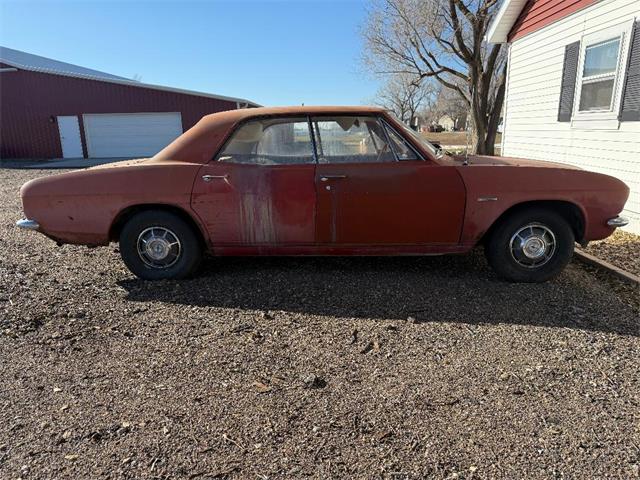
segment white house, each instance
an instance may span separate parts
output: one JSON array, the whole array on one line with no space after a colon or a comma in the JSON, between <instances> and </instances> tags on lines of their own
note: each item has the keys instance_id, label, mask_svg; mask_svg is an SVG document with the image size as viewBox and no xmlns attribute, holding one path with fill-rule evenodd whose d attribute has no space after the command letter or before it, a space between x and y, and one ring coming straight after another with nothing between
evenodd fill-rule
<instances>
[{"instance_id":1,"label":"white house","mask_svg":"<svg viewBox=\"0 0 640 480\"><path fill-rule=\"evenodd\" d=\"M455 121L447 114L445 114L438 119L438 124L442 126L445 130L446 131L453 131L453 130L455 126Z\"/></svg>"},{"instance_id":2,"label":"white house","mask_svg":"<svg viewBox=\"0 0 640 480\"><path fill-rule=\"evenodd\" d=\"M617 177L632 189L624 214L631 219L629 230L640 234L640 0L505 0L486 36L489 43L508 43L508 67L502 142L502 155L568 163Z\"/></svg>"}]
</instances>

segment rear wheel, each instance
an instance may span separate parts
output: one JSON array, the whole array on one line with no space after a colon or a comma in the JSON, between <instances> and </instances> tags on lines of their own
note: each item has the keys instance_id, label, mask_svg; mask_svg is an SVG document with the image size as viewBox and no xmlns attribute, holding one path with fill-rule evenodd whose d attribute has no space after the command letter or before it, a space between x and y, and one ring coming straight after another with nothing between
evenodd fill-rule
<instances>
[{"instance_id":1,"label":"rear wheel","mask_svg":"<svg viewBox=\"0 0 640 480\"><path fill-rule=\"evenodd\" d=\"M196 234L188 224L178 216L170 212L159 210L149 210L134 215L124 226L120 235L120 250L123 261L132 273L141 278L149 280L172 279L184 278L194 273L200 263L202 256L202 247Z\"/></svg>"},{"instance_id":2,"label":"rear wheel","mask_svg":"<svg viewBox=\"0 0 640 480\"><path fill-rule=\"evenodd\" d=\"M488 262L500 277L513 282L543 282L552 278L561 272L570 261L574 250L575 238L571 227L563 217L552 211L538 208L531 208L510 214L498 224L491 233L485 247L485 252Z\"/></svg>"}]
</instances>

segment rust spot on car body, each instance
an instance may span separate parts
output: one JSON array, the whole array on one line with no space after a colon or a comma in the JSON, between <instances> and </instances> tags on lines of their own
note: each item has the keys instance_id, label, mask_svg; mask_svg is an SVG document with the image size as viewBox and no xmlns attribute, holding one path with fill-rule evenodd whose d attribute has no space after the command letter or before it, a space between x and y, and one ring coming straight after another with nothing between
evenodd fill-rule
<instances>
[{"instance_id":1,"label":"rust spot on car body","mask_svg":"<svg viewBox=\"0 0 640 480\"><path fill-rule=\"evenodd\" d=\"M260 192L260 188L258 188L259 193L255 194L245 194L240 197L240 222L242 234L241 241L248 244L277 243L277 232L273 215L274 212L272 207L271 196L268 192Z\"/></svg>"}]
</instances>

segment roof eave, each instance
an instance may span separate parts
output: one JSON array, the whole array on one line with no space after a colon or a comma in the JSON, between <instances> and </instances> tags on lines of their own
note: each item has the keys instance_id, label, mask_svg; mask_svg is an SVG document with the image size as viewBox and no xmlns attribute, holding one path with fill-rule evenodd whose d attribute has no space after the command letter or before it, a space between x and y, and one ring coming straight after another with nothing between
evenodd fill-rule
<instances>
[{"instance_id":1,"label":"roof eave","mask_svg":"<svg viewBox=\"0 0 640 480\"><path fill-rule=\"evenodd\" d=\"M489 43L497 44L498 43L509 43L509 35L521 12L528 0L505 0L501 6L486 33L485 40Z\"/></svg>"},{"instance_id":2,"label":"roof eave","mask_svg":"<svg viewBox=\"0 0 640 480\"><path fill-rule=\"evenodd\" d=\"M261 105L246 99L213 94L177 88L144 83L138 81L125 79L101 77L97 76L73 73L28 66L0 58L0 62L22 70L69 77L110 83L157 90L203 97L244 104L251 107L260 107Z\"/></svg>"}]
</instances>

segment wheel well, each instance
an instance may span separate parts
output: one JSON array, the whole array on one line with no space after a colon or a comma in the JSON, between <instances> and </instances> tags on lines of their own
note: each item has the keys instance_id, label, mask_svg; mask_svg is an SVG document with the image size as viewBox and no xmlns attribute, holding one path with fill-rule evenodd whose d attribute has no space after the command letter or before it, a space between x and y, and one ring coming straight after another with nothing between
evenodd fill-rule
<instances>
[{"instance_id":1,"label":"wheel well","mask_svg":"<svg viewBox=\"0 0 640 480\"><path fill-rule=\"evenodd\" d=\"M582 243L584 238L585 226L584 215L578 206L570 202L564 201L535 201L525 202L512 206L504 212L495 220L491 226L483 235L479 243L483 244L495 228L500 222L513 213L532 208L543 208L561 215L571 227L578 243Z\"/></svg>"},{"instance_id":2,"label":"wheel well","mask_svg":"<svg viewBox=\"0 0 640 480\"><path fill-rule=\"evenodd\" d=\"M205 238L200 227L195 221L191 215L181 208L172 205L160 204L143 204L128 207L121 211L116 217L111 226L109 233L109 237L110 241L118 241L122 229L128 220L140 212L152 210L159 210L171 212L186 222L193 230L196 234L202 246L206 246Z\"/></svg>"}]
</instances>

